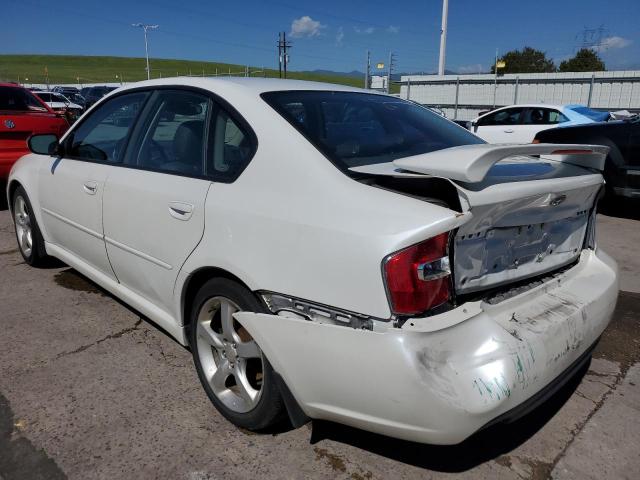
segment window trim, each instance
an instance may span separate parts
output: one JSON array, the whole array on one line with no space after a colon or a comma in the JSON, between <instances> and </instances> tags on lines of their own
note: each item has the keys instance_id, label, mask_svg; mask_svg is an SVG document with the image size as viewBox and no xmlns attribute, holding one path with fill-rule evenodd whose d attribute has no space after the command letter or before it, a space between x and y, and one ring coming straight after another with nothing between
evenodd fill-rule
<instances>
[{"instance_id":1,"label":"window trim","mask_svg":"<svg viewBox=\"0 0 640 480\"><path fill-rule=\"evenodd\" d=\"M76 132L92 115L83 116L82 120L73 125L65 137L63 144L64 155L60 158L104 165L120 166L125 162L112 162L96 159L88 159L81 157L69 155L67 154L73 141ZM125 137L125 141L123 153L123 159L125 158L128 150L131 136L135 129L135 125L141 115L145 110L152 92L147 92L148 94L144 99L141 106L136 115L133 121L134 127L132 127ZM138 92L125 91L108 98L103 97L102 101L96 103L92 109L92 114L106 102L131 93L140 93ZM142 88L139 92L143 92Z\"/></svg>"},{"instance_id":2,"label":"window trim","mask_svg":"<svg viewBox=\"0 0 640 480\"><path fill-rule=\"evenodd\" d=\"M146 171L163 174L206 180L217 183L234 183L249 165L256 155L259 145L258 137L246 119L225 99L210 90L193 86L176 84L164 85L135 87L102 98L92 106L91 111L95 110L108 101L124 95L135 93L144 92L148 94L134 121L134 126L128 134L124 149L122 162L115 163L93 159L76 158L66 155L61 158L124 168ZM239 170L235 176L226 178L219 178L213 171L210 175L206 170L206 161L209 148L210 128L209 121L205 126L205 142L207 142L205 152L205 175L191 175L178 172L172 172L129 164L125 163L131 154L132 143L131 139L134 132L140 128L138 123L142 114L147 115L151 104L150 100L154 97L154 92L162 90L182 90L201 94L209 98L212 104L211 112L221 108L242 128L247 135L251 144L250 154L244 166ZM66 144L72 139L75 132L91 115L88 115L74 125L67 134L63 143L66 151Z\"/></svg>"}]
</instances>

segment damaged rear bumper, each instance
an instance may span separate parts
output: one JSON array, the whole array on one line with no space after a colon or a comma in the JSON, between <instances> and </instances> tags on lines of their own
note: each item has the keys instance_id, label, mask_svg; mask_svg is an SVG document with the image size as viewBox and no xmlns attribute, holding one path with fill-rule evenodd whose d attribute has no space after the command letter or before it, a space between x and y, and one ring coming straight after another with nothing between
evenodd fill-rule
<instances>
[{"instance_id":1,"label":"damaged rear bumper","mask_svg":"<svg viewBox=\"0 0 640 480\"><path fill-rule=\"evenodd\" d=\"M485 425L526 403L557 382L558 378L580 359L599 338L611 318L618 294L617 265L602 251L589 251L583 252L577 265L546 283L494 305L482 302L468 303L442 315L407 321L401 329L390 327L383 331L360 330L273 315L243 312L235 315L257 341L275 369L282 377L300 406L309 417L334 421L377 433L418 442L440 444L457 444Z\"/></svg>"}]
</instances>

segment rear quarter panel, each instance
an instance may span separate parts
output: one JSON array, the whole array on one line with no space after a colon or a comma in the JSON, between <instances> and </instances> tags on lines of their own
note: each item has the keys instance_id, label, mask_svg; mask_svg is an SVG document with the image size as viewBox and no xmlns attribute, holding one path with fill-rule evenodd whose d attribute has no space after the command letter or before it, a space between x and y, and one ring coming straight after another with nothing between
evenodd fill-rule
<instances>
[{"instance_id":1,"label":"rear quarter panel","mask_svg":"<svg viewBox=\"0 0 640 480\"><path fill-rule=\"evenodd\" d=\"M289 124L266 105L241 99L234 103L254 129L259 141L257 153L247 168L235 182L230 184L215 183L210 190L206 206L206 225L203 239L183 268L189 273L204 267L222 268L237 276L253 290L268 290L356 312L384 318L390 317L390 312L382 277L381 264L386 255L440 233L451 230L460 221L455 212L426 202L362 184L346 176L337 169Z\"/></svg>"}]
</instances>

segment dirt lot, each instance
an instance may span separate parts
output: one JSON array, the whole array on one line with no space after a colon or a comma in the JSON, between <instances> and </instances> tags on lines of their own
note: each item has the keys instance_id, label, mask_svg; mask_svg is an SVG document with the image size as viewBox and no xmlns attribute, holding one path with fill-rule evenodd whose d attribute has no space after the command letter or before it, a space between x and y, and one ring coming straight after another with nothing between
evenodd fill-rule
<instances>
[{"instance_id":1,"label":"dirt lot","mask_svg":"<svg viewBox=\"0 0 640 480\"><path fill-rule=\"evenodd\" d=\"M324 422L313 422L299 429L257 435L234 428L210 404L198 382L189 352L144 318L67 267L38 270L27 267L18 253L8 211L0 212L0 480L24 479L163 478L194 480L233 478L342 478L347 479L438 478L457 473L464 478L640 478L640 260L637 255L640 238L639 221L627 217L599 216L599 243L620 261L622 289L614 319L597 349L591 365L564 388L558 395L528 416L507 427L498 425L455 447L435 447L404 442Z\"/></svg>"}]
</instances>

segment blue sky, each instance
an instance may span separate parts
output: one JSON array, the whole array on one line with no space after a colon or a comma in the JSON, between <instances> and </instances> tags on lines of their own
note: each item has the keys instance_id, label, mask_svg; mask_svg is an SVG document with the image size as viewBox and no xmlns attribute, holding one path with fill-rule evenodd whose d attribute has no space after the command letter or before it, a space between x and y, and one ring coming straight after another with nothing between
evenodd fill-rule
<instances>
[{"instance_id":1,"label":"blue sky","mask_svg":"<svg viewBox=\"0 0 640 480\"><path fill-rule=\"evenodd\" d=\"M433 71L437 69L442 1L438 0L415 0L390 2L386 0L240 0L236 1L202 0L4 0L2 10L3 37L0 53L30 53L144 56L142 32L129 26L133 22L156 23L161 27L150 34L151 57L203 60L277 67L276 50L277 31L287 31L293 43L290 66L292 70L329 69L339 71L363 70L366 49L372 50L372 61L385 61L391 49L398 55L398 71ZM579 33L585 28L605 27L606 46L601 53L609 69L640 69L640 0L564 0L510 1L450 0L447 68L464 73L489 69L497 47L501 52L528 45L545 51L557 61L572 55L580 41Z\"/></svg>"}]
</instances>

